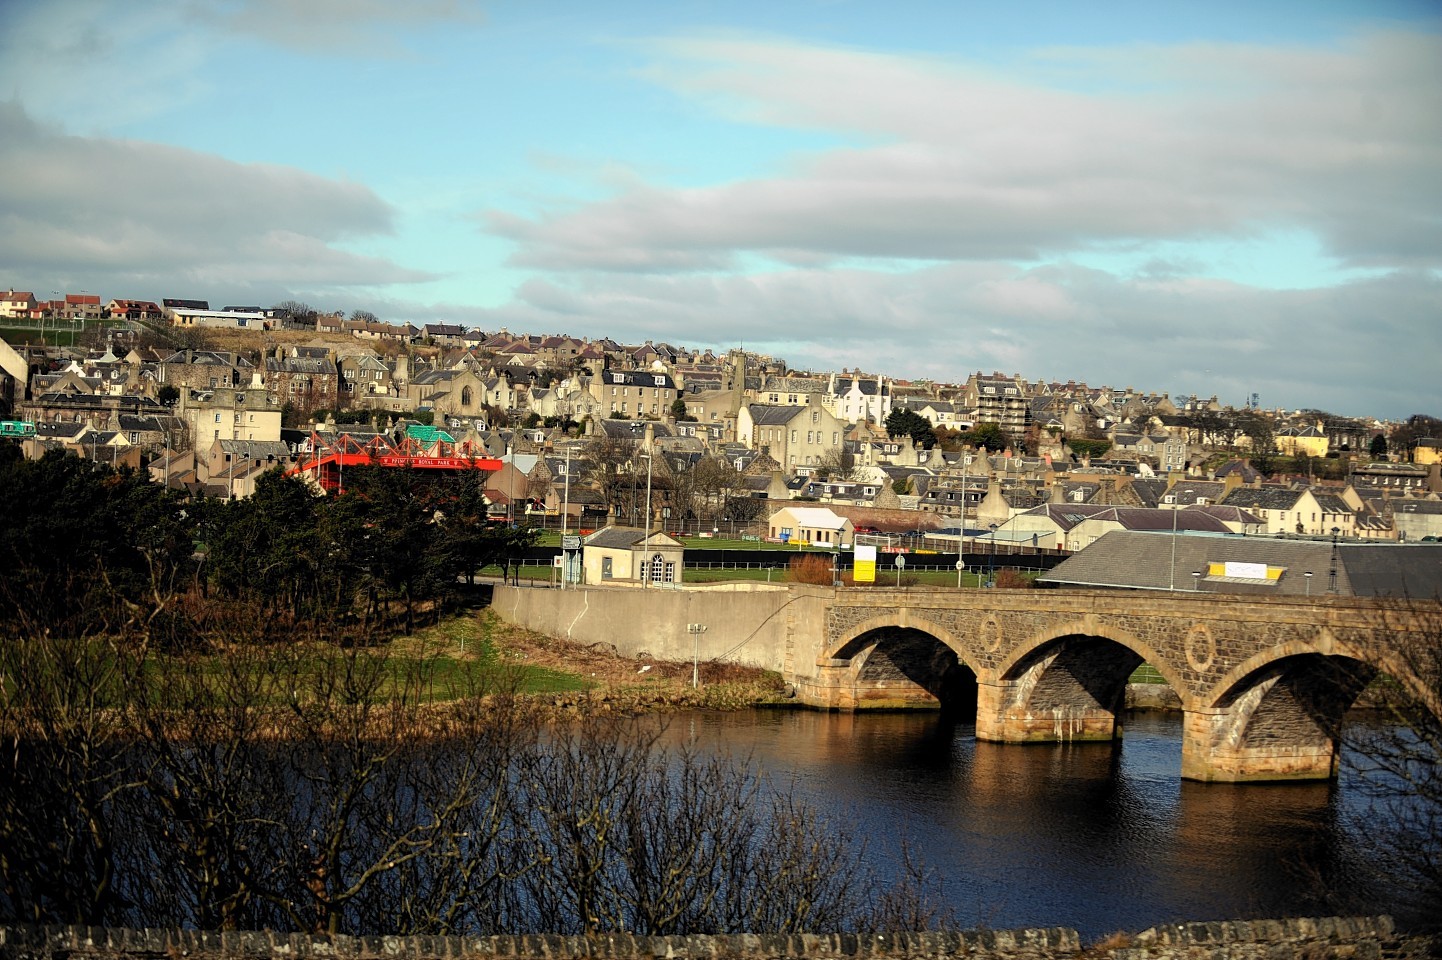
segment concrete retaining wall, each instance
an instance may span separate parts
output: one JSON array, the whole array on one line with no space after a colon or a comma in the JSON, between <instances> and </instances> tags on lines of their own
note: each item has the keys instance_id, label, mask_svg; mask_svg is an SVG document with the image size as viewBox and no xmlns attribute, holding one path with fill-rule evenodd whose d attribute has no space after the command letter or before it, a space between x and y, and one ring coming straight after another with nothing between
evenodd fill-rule
<instances>
[{"instance_id":1,"label":"concrete retaining wall","mask_svg":"<svg viewBox=\"0 0 1442 960\"><path fill-rule=\"evenodd\" d=\"M506 586L495 589L491 608L501 619L532 630L585 645L608 644L625 657L647 656L661 660L688 661L697 653L702 661L724 660L789 674L797 666L803 675L813 669L815 653L829 589L745 583L642 588L638 585L585 586L564 590ZM797 645L808 653L798 665L790 662ZM686 631L687 624L702 624L707 630L694 636Z\"/></svg>"},{"instance_id":2,"label":"concrete retaining wall","mask_svg":"<svg viewBox=\"0 0 1442 960\"><path fill-rule=\"evenodd\" d=\"M46 927L0 927L0 960L117 960L190 957L223 960L504 960L728 960L831 960L835 958L1017 958L1021 960L1180 960L1234 958L1241 960L1316 960L1319 956L1379 960L1427 957L1430 940L1398 933L1389 917L1236 921L1160 926L1133 936L1119 935L1084 949L1077 932L1067 928L870 935L752 935L651 937L615 934L591 936L522 935L489 937L318 936L269 932L107 929L76 926Z\"/></svg>"}]
</instances>

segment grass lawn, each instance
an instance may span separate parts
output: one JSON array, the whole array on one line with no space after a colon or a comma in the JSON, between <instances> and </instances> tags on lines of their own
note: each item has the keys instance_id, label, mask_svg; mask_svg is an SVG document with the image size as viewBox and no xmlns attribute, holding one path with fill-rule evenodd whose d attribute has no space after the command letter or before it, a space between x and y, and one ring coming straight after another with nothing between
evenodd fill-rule
<instances>
[{"instance_id":1,"label":"grass lawn","mask_svg":"<svg viewBox=\"0 0 1442 960\"><path fill-rule=\"evenodd\" d=\"M783 565L774 569L742 568L710 569L685 569L683 583L710 583L740 581L787 583L787 571ZM956 571L942 570L916 571L902 571L901 586L925 586L956 589L957 584ZM559 583L559 570L549 565L527 565L519 568L519 579L540 583ZM894 587L898 584L895 568L884 567L877 570L875 585L881 587ZM986 577L985 573L977 574L969 569L963 572L961 583L963 589L978 589ZM500 567L488 567L480 571L481 576L500 577ZM1034 578L1035 574L1023 571L1022 576ZM512 567L512 576L517 575L517 568Z\"/></svg>"},{"instance_id":2,"label":"grass lawn","mask_svg":"<svg viewBox=\"0 0 1442 960\"><path fill-rule=\"evenodd\" d=\"M368 692L370 701L384 701L403 693L417 702L441 702L498 691L538 694L587 690L596 684L580 673L531 663L523 649L529 639L487 613L463 613L434 626L376 647L344 652L315 644L283 651L237 649L189 663L196 673L170 672L181 663L167 658L151 659L144 667L148 682L160 688L160 698L187 699L194 696L197 680L218 696L226 689L251 690L259 701L280 705L289 699L291 689L319 688L330 682L344 686L346 676L361 677L353 689ZM179 685L167 693L168 678Z\"/></svg>"}]
</instances>

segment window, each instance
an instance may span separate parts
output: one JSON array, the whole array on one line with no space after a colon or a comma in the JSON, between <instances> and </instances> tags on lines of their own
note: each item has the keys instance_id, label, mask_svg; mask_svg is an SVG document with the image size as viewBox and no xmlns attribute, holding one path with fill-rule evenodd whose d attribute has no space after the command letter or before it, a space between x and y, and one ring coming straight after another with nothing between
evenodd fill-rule
<instances>
[{"instance_id":1,"label":"window","mask_svg":"<svg viewBox=\"0 0 1442 960\"><path fill-rule=\"evenodd\" d=\"M666 565L662 556L659 553L652 556L650 563L649 579L653 582L662 582L665 573Z\"/></svg>"},{"instance_id":2,"label":"window","mask_svg":"<svg viewBox=\"0 0 1442 960\"><path fill-rule=\"evenodd\" d=\"M214 423L221 423L221 414L217 412L214 416Z\"/></svg>"},{"instance_id":3,"label":"window","mask_svg":"<svg viewBox=\"0 0 1442 960\"><path fill-rule=\"evenodd\" d=\"M603 557L601 573L602 579L609 579L613 578L613 558L609 557Z\"/></svg>"}]
</instances>

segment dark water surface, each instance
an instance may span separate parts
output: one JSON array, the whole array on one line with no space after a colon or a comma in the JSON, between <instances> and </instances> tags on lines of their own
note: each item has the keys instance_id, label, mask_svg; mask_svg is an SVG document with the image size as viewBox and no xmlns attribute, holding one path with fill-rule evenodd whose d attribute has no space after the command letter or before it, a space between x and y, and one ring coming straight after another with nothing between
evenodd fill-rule
<instances>
[{"instance_id":1,"label":"dark water surface","mask_svg":"<svg viewBox=\"0 0 1442 960\"><path fill-rule=\"evenodd\" d=\"M854 825L879 871L894 874L905 836L942 878L944 895L963 924L995 927L1072 926L1089 937L1171 921L1335 913L1318 895L1327 890L1347 896L1350 911L1387 912L1390 898L1366 869L1366 796L1346 773L1338 782L1271 785L1199 784L1180 780L1180 715L1146 714L1129 717L1123 744L1003 745L977 742L971 725L957 725L931 714L832 714L800 710L687 716L672 721L665 738L747 756L776 778L789 779L828 816Z\"/></svg>"}]
</instances>

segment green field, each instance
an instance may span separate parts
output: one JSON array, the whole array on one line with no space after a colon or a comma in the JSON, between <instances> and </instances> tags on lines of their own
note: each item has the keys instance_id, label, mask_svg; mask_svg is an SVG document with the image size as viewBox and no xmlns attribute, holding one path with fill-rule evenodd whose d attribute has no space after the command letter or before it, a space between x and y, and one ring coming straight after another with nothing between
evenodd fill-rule
<instances>
[{"instance_id":1,"label":"green field","mask_svg":"<svg viewBox=\"0 0 1442 960\"><path fill-rule=\"evenodd\" d=\"M771 569L759 568L722 568L706 569L686 568L683 573L683 583L707 583L745 581L782 583L787 581L787 570L782 560L781 565ZM901 586L928 586L957 588L957 574L951 570L910 570L901 572L900 582ZM511 568L511 576L537 583L559 583L559 569L548 565L537 564ZM979 574L968 569L962 573L962 589L978 589L987 578L985 571ZM897 586L897 574L894 567L884 567L877 570L876 586ZM499 578L502 572L500 567L486 567L479 572L481 576ZM1034 573L1022 572L1029 579L1034 578Z\"/></svg>"}]
</instances>

